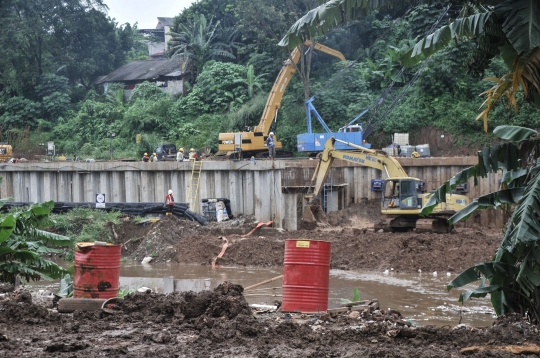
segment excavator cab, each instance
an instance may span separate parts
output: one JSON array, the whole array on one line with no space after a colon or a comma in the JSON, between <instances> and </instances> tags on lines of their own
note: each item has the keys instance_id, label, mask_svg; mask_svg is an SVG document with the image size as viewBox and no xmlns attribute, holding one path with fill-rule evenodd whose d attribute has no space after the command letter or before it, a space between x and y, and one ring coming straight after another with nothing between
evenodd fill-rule
<instances>
[{"instance_id":1,"label":"excavator cab","mask_svg":"<svg viewBox=\"0 0 540 358\"><path fill-rule=\"evenodd\" d=\"M418 194L421 194L423 189L423 181L413 178L389 178L384 181L383 187L382 208L387 209L416 210L422 206L421 200L418 198Z\"/></svg>"}]
</instances>

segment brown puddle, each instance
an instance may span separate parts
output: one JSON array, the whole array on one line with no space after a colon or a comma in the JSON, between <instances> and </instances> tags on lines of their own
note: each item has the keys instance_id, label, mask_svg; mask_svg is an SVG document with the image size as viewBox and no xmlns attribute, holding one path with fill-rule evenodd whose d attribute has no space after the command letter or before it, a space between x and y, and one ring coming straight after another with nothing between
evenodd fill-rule
<instances>
[{"instance_id":1,"label":"brown puddle","mask_svg":"<svg viewBox=\"0 0 540 358\"><path fill-rule=\"evenodd\" d=\"M362 299L378 299L382 309L392 308L400 311L405 318L412 321L415 325L457 325L460 321L475 326L490 326L494 319L494 313L488 298L469 301L464 306L457 302L460 290L446 291L446 285L456 276L447 277L445 273L434 276L430 273L414 274L390 273L386 275L382 273L330 270L329 308L339 307L341 298L351 298L354 288L358 287ZM246 287L282 274L282 270L278 268L238 267L220 267L214 270L210 266L188 265L173 263L157 263L159 264L141 265L124 264L121 268L121 287L134 289L142 286L161 289L163 276L173 276L177 280L177 287L181 290L192 290L213 289L226 280ZM274 300L282 298L269 295L272 290L255 290L245 297L249 303L265 303L272 304ZM281 287L281 280L259 287L262 288ZM281 294L281 290L276 289L275 294Z\"/></svg>"}]
</instances>

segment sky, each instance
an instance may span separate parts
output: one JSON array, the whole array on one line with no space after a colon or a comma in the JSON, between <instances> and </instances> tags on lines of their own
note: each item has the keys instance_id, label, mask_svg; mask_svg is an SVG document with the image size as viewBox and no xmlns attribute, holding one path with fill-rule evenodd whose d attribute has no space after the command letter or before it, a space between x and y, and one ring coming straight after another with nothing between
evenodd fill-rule
<instances>
[{"instance_id":1,"label":"sky","mask_svg":"<svg viewBox=\"0 0 540 358\"><path fill-rule=\"evenodd\" d=\"M122 24L128 22L133 25L137 21L139 29L154 29L157 24L157 17L174 17L180 13L185 8L189 7L189 5L197 0L104 0L104 2L109 8L108 14L111 18L115 18L117 23Z\"/></svg>"}]
</instances>

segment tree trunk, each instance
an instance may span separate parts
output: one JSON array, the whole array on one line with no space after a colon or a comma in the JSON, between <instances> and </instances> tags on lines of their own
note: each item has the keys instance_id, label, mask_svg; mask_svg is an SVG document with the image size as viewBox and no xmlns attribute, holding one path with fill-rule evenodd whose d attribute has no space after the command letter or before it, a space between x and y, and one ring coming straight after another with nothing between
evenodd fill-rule
<instances>
[{"instance_id":1,"label":"tree trunk","mask_svg":"<svg viewBox=\"0 0 540 358\"><path fill-rule=\"evenodd\" d=\"M310 98L310 76L312 57L314 46L314 41L308 46L304 45L300 45L299 49L301 50L300 54L299 65L294 63L293 63L302 81L304 89L304 99L307 100Z\"/></svg>"}]
</instances>

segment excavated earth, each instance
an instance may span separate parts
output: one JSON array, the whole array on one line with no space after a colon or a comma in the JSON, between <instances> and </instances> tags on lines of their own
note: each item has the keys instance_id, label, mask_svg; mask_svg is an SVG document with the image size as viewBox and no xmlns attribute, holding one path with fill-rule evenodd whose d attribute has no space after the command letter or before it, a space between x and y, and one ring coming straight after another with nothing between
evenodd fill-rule
<instances>
[{"instance_id":1,"label":"excavated earth","mask_svg":"<svg viewBox=\"0 0 540 358\"><path fill-rule=\"evenodd\" d=\"M129 259L139 262L145 257L152 257L154 262L175 262L191 264L210 265L221 251L226 239L228 246L222 258L215 263L223 265L259 266L264 267L279 266L283 264L285 240L292 239L326 240L331 242L331 267L348 270L383 270L392 268L401 272L416 272L420 269L425 272L439 271L458 272L474 264L488 260L493 256L500 243L502 235L500 230L490 229L457 227L452 233L442 234L416 231L401 233L375 232L374 225L380 217L377 208L378 203L368 201L331 214L328 218L330 226L290 232L282 232L269 228L261 228L249 236L243 237L237 232L247 232L257 225L252 218L242 218L222 223L212 223L207 226L201 226L196 223L172 217L167 217L155 223L143 225L126 222L116 227L117 243L123 244L123 255Z\"/></svg>"},{"instance_id":2,"label":"excavated earth","mask_svg":"<svg viewBox=\"0 0 540 358\"><path fill-rule=\"evenodd\" d=\"M149 293L130 294L107 311L60 313L51 307L49 301L38 302L25 292L0 294L0 357L171 357L496 357L526 356L540 348L533 346L519 353L519 349L530 344L540 344L538 328L517 315L501 317L490 327L447 326L410 327L397 311L376 311L352 317L347 313L336 316L273 312L252 312L243 295L243 287L231 283L224 283L212 291L175 293L168 295ZM430 271L459 271L492 257L501 240L501 231L478 228L457 228L452 234L435 234L424 232L395 233L375 232L373 228L378 216L375 203L365 202L330 215L327 227L311 226L311 230L283 232L263 227L247 237L240 236L257 225L253 217L242 217L223 223L215 223L202 227L196 223L169 216L155 223L137 224L127 220L121 224L109 226L117 243L122 245L123 257L137 262L150 255L156 262L165 261L204 265L210 265L228 242L224 256L215 263L223 265L282 266L285 239L327 240L331 242L331 268L355 270L384 270L388 268L403 272ZM511 345L517 346L518 354L511 353ZM461 349L482 345L467 352Z\"/></svg>"},{"instance_id":3,"label":"excavated earth","mask_svg":"<svg viewBox=\"0 0 540 358\"><path fill-rule=\"evenodd\" d=\"M377 310L373 313L351 318L350 314L335 316L252 312L243 295L241 286L224 282L213 291L175 293L168 295L148 293L130 294L107 311L82 312L78 310L72 314L60 314L55 310L33 304L27 292L20 292L0 298L0 357L7 357L149 357L463 357L515 357L515 354L502 350L540 344L538 327L529 324L517 314L500 318L490 327L470 327L465 325L437 328L432 326L410 327L402 320L399 312L394 310L387 312ZM461 352L466 348L472 349L470 353ZM529 350L534 351L534 345Z\"/></svg>"}]
</instances>

